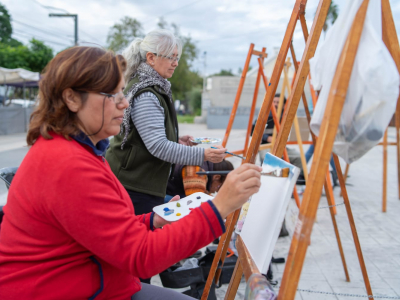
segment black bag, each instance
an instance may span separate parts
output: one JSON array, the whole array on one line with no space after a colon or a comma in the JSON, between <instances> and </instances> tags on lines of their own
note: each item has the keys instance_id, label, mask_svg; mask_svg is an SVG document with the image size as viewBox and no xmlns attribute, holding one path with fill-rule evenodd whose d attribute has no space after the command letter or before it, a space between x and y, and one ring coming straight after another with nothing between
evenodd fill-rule
<instances>
[{"instance_id":1,"label":"black bag","mask_svg":"<svg viewBox=\"0 0 400 300\"><path fill-rule=\"evenodd\" d=\"M210 269L212 261L214 257L215 253L210 253L198 259L199 263L198 262L199 266L195 268L176 271L175 270L182 265L180 263L176 264L169 268L165 271L159 274L162 283L164 287L171 288L182 288L190 286L190 290L183 292L185 294L192 297L197 299L201 299L201 298ZM215 284L212 284L211 288L209 293L208 300L217 300L215 292Z\"/></svg>"},{"instance_id":2,"label":"black bag","mask_svg":"<svg viewBox=\"0 0 400 300\"><path fill-rule=\"evenodd\" d=\"M177 271L173 271L182 265L180 263L176 264L159 274L162 283L164 287L173 288L182 288L190 286L190 290L183 292L185 294L200 300L214 259L217 246L211 246L206 248L206 254L202 257L198 259L198 263L199 267L195 268ZM221 274L219 284L229 283L237 260L236 256L226 258ZM213 282L209 293L208 300L217 300L215 290L216 286Z\"/></svg>"},{"instance_id":3,"label":"black bag","mask_svg":"<svg viewBox=\"0 0 400 300\"><path fill-rule=\"evenodd\" d=\"M219 287L223 284L227 284L229 283L233 273L238 257L235 255L229 257L225 257L224 264L222 267L220 278L218 283L218 287ZM205 252L208 253L213 253L212 258L210 265L211 268L212 260L213 260L218 246L216 244L215 246L211 246L207 247ZM218 267L219 268L221 268L221 262ZM210 269L209 269L207 274L209 273Z\"/></svg>"}]
</instances>

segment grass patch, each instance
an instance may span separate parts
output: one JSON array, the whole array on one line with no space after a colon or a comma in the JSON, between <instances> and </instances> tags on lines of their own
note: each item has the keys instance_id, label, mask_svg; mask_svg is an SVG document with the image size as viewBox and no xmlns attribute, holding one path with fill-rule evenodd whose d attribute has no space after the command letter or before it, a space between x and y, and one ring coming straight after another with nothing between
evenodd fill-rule
<instances>
[{"instance_id":1,"label":"grass patch","mask_svg":"<svg viewBox=\"0 0 400 300\"><path fill-rule=\"evenodd\" d=\"M179 123L194 123L194 120L195 116L189 115L179 115L177 116L178 122Z\"/></svg>"}]
</instances>

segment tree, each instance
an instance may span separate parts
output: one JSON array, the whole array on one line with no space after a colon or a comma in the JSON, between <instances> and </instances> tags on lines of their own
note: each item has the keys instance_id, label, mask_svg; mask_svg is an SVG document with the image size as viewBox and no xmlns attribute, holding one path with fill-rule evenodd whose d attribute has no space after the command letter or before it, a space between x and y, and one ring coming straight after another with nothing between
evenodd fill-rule
<instances>
[{"instance_id":1,"label":"tree","mask_svg":"<svg viewBox=\"0 0 400 300\"><path fill-rule=\"evenodd\" d=\"M108 47L115 52L120 52L129 45L130 42L136 37L143 37L142 27L141 23L135 19L126 16L121 19L121 23L117 23L110 28L107 38Z\"/></svg>"},{"instance_id":2,"label":"tree","mask_svg":"<svg viewBox=\"0 0 400 300\"><path fill-rule=\"evenodd\" d=\"M221 71L217 73L211 75L208 77L215 76L236 76L232 73L232 69L227 70L223 69L221 69Z\"/></svg>"},{"instance_id":3,"label":"tree","mask_svg":"<svg viewBox=\"0 0 400 300\"><path fill-rule=\"evenodd\" d=\"M0 66L7 68L23 68L32 71L37 72L41 72L47 64L53 57L53 50L45 45L43 42L33 39L32 39L27 47L25 45L14 47L7 44L0 43Z\"/></svg>"},{"instance_id":4,"label":"tree","mask_svg":"<svg viewBox=\"0 0 400 300\"><path fill-rule=\"evenodd\" d=\"M0 42L3 43L8 42L9 39L11 39L12 31L11 21L11 17L9 14L7 9L0 2Z\"/></svg>"},{"instance_id":5,"label":"tree","mask_svg":"<svg viewBox=\"0 0 400 300\"><path fill-rule=\"evenodd\" d=\"M35 39L31 39L29 46L28 44L29 54L30 54L28 60L30 70L34 71L35 72L41 72L47 64L53 57L53 50L45 45L43 42Z\"/></svg>"},{"instance_id":6,"label":"tree","mask_svg":"<svg viewBox=\"0 0 400 300\"><path fill-rule=\"evenodd\" d=\"M238 72L239 76L242 74L243 70L240 66L238 69ZM247 72L250 72L248 71L252 70L252 66L249 65L248 68Z\"/></svg>"},{"instance_id":7,"label":"tree","mask_svg":"<svg viewBox=\"0 0 400 300\"><path fill-rule=\"evenodd\" d=\"M338 8L336 4L332 1L328 10L328 13L323 26L324 34L325 35L329 25L328 23L330 23L330 25L333 25L336 20L338 16Z\"/></svg>"},{"instance_id":8,"label":"tree","mask_svg":"<svg viewBox=\"0 0 400 300\"><path fill-rule=\"evenodd\" d=\"M18 41L14 39L11 37L12 33L11 17L6 8L0 2L0 43L2 43L10 45L14 47L20 46L23 44Z\"/></svg>"},{"instance_id":9,"label":"tree","mask_svg":"<svg viewBox=\"0 0 400 300\"><path fill-rule=\"evenodd\" d=\"M200 88L201 92L202 79L197 72L192 70L193 61L197 58L198 50L190 36L182 36L179 31L179 27L173 23L169 24L161 17L157 25L159 28L172 30L175 35L181 39L183 47L178 66L175 70L173 77L168 80L171 81L173 98L183 101L197 103L193 105L194 110L198 108L198 93L189 93L195 88ZM117 52L127 46L134 38L143 36L142 30L142 26L139 21L128 17L124 17L120 24L116 24L110 28L109 34L107 40L109 44L109 48Z\"/></svg>"}]
</instances>

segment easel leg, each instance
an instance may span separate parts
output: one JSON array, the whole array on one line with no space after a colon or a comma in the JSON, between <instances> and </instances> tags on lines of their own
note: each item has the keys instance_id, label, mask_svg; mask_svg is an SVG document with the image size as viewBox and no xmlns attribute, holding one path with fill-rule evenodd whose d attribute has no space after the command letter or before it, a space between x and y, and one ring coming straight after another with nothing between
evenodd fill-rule
<instances>
[{"instance_id":1,"label":"easel leg","mask_svg":"<svg viewBox=\"0 0 400 300\"><path fill-rule=\"evenodd\" d=\"M350 282L350 278L346 262L342 245L340 235L335 217L336 213L335 207L330 207L330 213L332 221L339 250L346 278L346 281ZM333 190L329 178L329 169L327 172L327 177L325 181L324 186L325 191L332 191L332 193L326 192L327 201L329 206L334 205L334 201L332 201L333 194ZM310 127L311 117L310 112L308 106L307 100L305 96L304 91L302 95L303 103L304 107L307 118L308 124ZM292 43L290 47L291 51L292 57L295 68L296 74L298 71L298 66L296 57L294 49ZM316 138L310 128L310 134L311 132L312 140L315 147L316 145ZM308 31L306 25L302 25L303 31L306 37L308 35ZM316 98L315 101L316 103Z\"/></svg>"},{"instance_id":2,"label":"easel leg","mask_svg":"<svg viewBox=\"0 0 400 300\"><path fill-rule=\"evenodd\" d=\"M395 121L396 131L396 141L397 159L398 183L398 196L400 200L400 105L400 101L399 99L396 111Z\"/></svg>"},{"instance_id":3,"label":"easel leg","mask_svg":"<svg viewBox=\"0 0 400 300\"><path fill-rule=\"evenodd\" d=\"M335 207L330 207L329 209L336 238L341 258L347 282L350 282L350 278L345 258L343 249L336 219L335 215L336 213L334 209L333 208ZM334 205L331 198L330 193L326 193L327 201L329 206L330 206ZM326 180L324 184L325 191L329 190L328 182Z\"/></svg>"},{"instance_id":4,"label":"easel leg","mask_svg":"<svg viewBox=\"0 0 400 300\"><path fill-rule=\"evenodd\" d=\"M234 300L243 274L243 269L239 259L238 259L233 272L233 276L232 276L224 299L227 300Z\"/></svg>"},{"instance_id":5,"label":"easel leg","mask_svg":"<svg viewBox=\"0 0 400 300\"><path fill-rule=\"evenodd\" d=\"M227 128L225 134L222 144L223 147L226 147L227 143L232 127L236 114L236 113L243 88L250 61L254 47L254 43L251 43L244 67L241 77L234 104L231 113Z\"/></svg>"},{"instance_id":6,"label":"easel leg","mask_svg":"<svg viewBox=\"0 0 400 300\"><path fill-rule=\"evenodd\" d=\"M398 101L398 106L396 112L395 127L396 125L396 139L397 161L398 181L398 186L399 200L400 198L400 105L400 101Z\"/></svg>"},{"instance_id":7,"label":"easel leg","mask_svg":"<svg viewBox=\"0 0 400 300\"><path fill-rule=\"evenodd\" d=\"M354 219L352 212L350 203L345 185L344 179L341 174L343 174L341 168L340 164L339 159L336 154L333 154L334 162L339 176L338 177L339 181L343 194L344 203L346 208L347 213L354 241L361 269L365 285L368 295L372 295L372 291L371 287L362 252L361 247L358 236ZM369 298L372 299L374 298Z\"/></svg>"},{"instance_id":8,"label":"easel leg","mask_svg":"<svg viewBox=\"0 0 400 300\"><path fill-rule=\"evenodd\" d=\"M344 178L344 183L346 183L348 175L350 164L346 164L345 172L343 176ZM340 195L342 198L342 190L341 188Z\"/></svg>"},{"instance_id":9,"label":"easel leg","mask_svg":"<svg viewBox=\"0 0 400 300\"><path fill-rule=\"evenodd\" d=\"M252 123L253 125L254 114L256 106L257 98L259 90L260 80L261 82L261 76L260 72L258 72L256 82L255 87L252 104L249 118L244 147L244 154L247 153L248 146L249 144L249 140L251 133ZM266 52L266 48L264 46L262 49L262 53L264 53Z\"/></svg>"},{"instance_id":10,"label":"easel leg","mask_svg":"<svg viewBox=\"0 0 400 300\"><path fill-rule=\"evenodd\" d=\"M326 186L329 188L325 190L326 195L329 195L330 198L332 203L331 205L336 205L334 197L332 184L330 178L329 166L326 173ZM336 207L333 207L333 210L336 216L337 213L337 211Z\"/></svg>"},{"instance_id":11,"label":"easel leg","mask_svg":"<svg viewBox=\"0 0 400 300\"><path fill-rule=\"evenodd\" d=\"M382 199L382 212L386 212L387 210L387 139L388 129L386 129L383 139L383 183L382 190L383 188Z\"/></svg>"},{"instance_id":12,"label":"easel leg","mask_svg":"<svg viewBox=\"0 0 400 300\"><path fill-rule=\"evenodd\" d=\"M241 209L239 209L229 215L228 216L225 224L226 228L226 232L221 236L210 270L204 289L201 300L207 300L213 281L215 277L220 259L223 265L226 256L226 252L236 223Z\"/></svg>"},{"instance_id":13,"label":"easel leg","mask_svg":"<svg viewBox=\"0 0 400 300\"><path fill-rule=\"evenodd\" d=\"M398 38L394 22L389 0L381 0L382 8L382 32L383 40L390 53L394 60L400 74L400 47ZM400 95L397 102L396 115L396 131L397 153L397 160L398 182L398 186L399 198L400 200L400 132Z\"/></svg>"}]
</instances>

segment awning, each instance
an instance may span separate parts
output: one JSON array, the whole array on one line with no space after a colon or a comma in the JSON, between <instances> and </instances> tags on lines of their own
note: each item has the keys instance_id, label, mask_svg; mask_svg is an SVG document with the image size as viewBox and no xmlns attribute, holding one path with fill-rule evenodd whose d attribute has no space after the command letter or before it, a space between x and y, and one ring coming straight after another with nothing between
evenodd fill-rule
<instances>
[{"instance_id":1,"label":"awning","mask_svg":"<svg viewBox=\"0 0 400 300\"><path fill-rule=\"evenodd\" d=\"M1 84L8 85L15 84L19 84L24 85L22 84L30 82L30 86L32 86L32 82L36 82L36 84L39 80L39 73L37 72L32 72L21 68L13 69L9 69L0 67L0 86Z\"/></svg>"}]
</instances>

